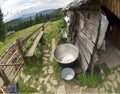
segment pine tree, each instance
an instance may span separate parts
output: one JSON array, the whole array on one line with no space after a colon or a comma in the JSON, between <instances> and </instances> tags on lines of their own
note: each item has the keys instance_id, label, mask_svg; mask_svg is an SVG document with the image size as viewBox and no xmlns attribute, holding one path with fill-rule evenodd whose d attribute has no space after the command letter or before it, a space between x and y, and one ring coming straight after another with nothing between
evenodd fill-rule
<instances>
[{"instance_id":1,"label":"pine tree","mask_svg":"<svg viewBox=\"0 0 120 94\"><path fill-rule=\"evenodd\" d=\"M4 41L5 37L5 30L3 20L3 16L1 8L0 9L0 41Z\"/></svg>"}]
</instances>

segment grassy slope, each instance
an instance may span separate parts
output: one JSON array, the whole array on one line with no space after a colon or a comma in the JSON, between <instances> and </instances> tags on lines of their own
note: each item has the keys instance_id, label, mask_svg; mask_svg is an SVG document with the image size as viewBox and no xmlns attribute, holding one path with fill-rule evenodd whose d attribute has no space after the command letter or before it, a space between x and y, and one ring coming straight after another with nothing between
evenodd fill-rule
<instances>
[{"instance_id":1,"label":"grassy slope","mask_svg":"<svg viewBox=\"0 0 120 94\"><path fill-rule=\"evenodd\" d=\"M0 42L0 56L5 50L5 48L6 50L8 46L12 43L18 38L24 36L34 30L38 29L41 25L42 24L37 24L39 25L35 25L27 28L23 30L21 30L12 35L7 37L5 40L5 42Z\"/></svg>"}]
</instances>

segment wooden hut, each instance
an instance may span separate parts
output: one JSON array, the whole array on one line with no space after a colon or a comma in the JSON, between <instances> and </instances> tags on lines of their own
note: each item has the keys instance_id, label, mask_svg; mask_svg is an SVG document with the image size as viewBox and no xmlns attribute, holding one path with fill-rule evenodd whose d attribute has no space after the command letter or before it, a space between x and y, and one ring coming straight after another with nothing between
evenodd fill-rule
<instances>
[{"instance_id":1,"label":"wooden hut","mask_svg":"<svg viewBox=\"0 0 120 94\"><path fill-rule=\"evenodd\" d=\"M63 9L65 13L65 14L69 19L69 21L67 21L68 25L69 37L70 42L77 46L79 49L80 54L79 56L79 60L81 64L82 69L86 72L88 69L89 68L91 69L91 73L93 74L94 66L95 61L97 60L96 55L97 50L101 47L104 41L105 36L107 29L108 26L110 21L108 17L105 16L108 16L105 10L107 8L106 6L109 6L110 8L109 4L107 5L107 1L112 1L110 0L75 0L69 4L64 8ZM118 14L116 10L115 12L119 19L119 12ZM113 9L112 13L114 11ZM111 0L113 1L115 0ZM119 0L118 1L119 3Z\"/></svg>"}]
</instances>

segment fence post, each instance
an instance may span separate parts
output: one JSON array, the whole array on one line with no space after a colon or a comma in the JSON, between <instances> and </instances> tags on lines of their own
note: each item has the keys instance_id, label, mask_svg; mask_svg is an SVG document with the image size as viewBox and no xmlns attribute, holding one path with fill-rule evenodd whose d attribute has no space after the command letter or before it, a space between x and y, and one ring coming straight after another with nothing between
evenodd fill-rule
<instances>
[{"instance_id":1,"label":"fence post","mask_svg":"<svg viewBox=\"0 0 120 94\"><path fill-rule=\"evenodd\" d=\"M26 65L26 60L23 52L22 47L20 43L20 40L18 39L16 39L16 44L18 51L22 58L25 65Z\"/></svg>"},{"instance_id":2,"label":"fence post","mask_svg":"<svg viewBox=\"0 0 120 94\"><path fill-rule=\"evenodd\" d=\"M0 69L0 76L3 80L4 81L4 85L8 86L7 85L11 82L10 81L4 72L4 70L2 69Z\"/></svg>"}]
</instances>

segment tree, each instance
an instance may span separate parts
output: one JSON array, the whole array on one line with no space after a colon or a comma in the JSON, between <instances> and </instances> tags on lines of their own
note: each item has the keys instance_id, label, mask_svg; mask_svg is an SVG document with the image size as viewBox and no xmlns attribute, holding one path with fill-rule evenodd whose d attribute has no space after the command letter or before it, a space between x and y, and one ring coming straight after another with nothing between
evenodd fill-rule
<instances>
[{"instance_id":1,"label":"tree","mask_svg":"<svg viewBox=\"0 0 120 94\"><path fill-rule=\"evenodd\" d=\"M3 16L1 8L0 9L0 41L4 41L5 37L5 30L3 20Z\"/></svg>"}]
</instances>

